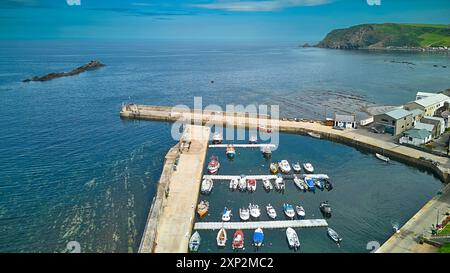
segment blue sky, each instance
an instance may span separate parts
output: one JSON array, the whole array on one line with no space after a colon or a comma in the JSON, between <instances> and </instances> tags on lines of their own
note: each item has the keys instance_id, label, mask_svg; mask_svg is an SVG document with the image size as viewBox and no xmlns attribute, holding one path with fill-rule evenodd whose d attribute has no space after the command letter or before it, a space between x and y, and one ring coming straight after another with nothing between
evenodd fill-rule
<instances>
[{"instance_id":1,"label":"blue sky","mask_svg":"<svg viewBox=\"0 0 450 273\"><path fill-rule=\"evenodd\" d=\"M319 40L330 30L363 23L405 22L450 24L450 0L444 0L243 0L111 0L0 0L0 39L127 39L234 40L250 41L255 40L292 41L314 42ZM368 2L380 2L380 5L369 5Z\"/></svg>"}]
</instances>

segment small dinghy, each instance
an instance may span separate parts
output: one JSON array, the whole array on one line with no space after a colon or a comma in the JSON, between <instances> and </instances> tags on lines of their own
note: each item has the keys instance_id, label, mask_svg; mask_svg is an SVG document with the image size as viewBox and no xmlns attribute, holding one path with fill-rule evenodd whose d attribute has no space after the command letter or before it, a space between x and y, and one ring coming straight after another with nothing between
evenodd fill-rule
<instances>
[{"instance_id":1,"label":"small dinghy","mask_svg":"<svg viewBox=\"0 0 450 273\"><path fill-rule=\"evenodd\" d=\"M212 143L215 144L221 144L223 140L223 137L221 133L220 132L216 132L216 134L215 132L212 139Z\"/></svg>"},{"instance_id":2,"label":"small dinghy","mask_svg":"<svg viewBox=\"0 0 450 273\"><path fill-rule=\"evenodd\" d=\"M309 131L308 135L314 138L320 139L321 137L321 135L316 133L310 132Z\"/></svg>"},{"instance_id":3,"label":"small dinghy","mask_svg":"<svg viewBox=\"0 0 450 273\"><path fill-rule=\"evenodd\" d=\"M377 153L375 154L378 159L387 163L390 162L390 158L387 157L383 155Z\"/></svg>"},{"instance_id":4,"label":"small dinghy","mask_svg":"<svg viewBox=\"0 0 450 273\"><path fill-rule=\"evenodd\" d=\"M199 216L199 217L203 218L207 213L209 209L209 202L207 201L202 200L197 206L197 212Z\"/></svg>"},{"instance_id":5,"label":"small dinghy","mask_svg":"<svg viewBox=\"0 0 450 273\"><path fill-rule=\"evenodd\" d=\"M330 238L339 246L340 242L341 244L342 239L338 234L337 232L330 228L327 228L327 233Z\"/></svg>"},{"instance_id":6,"label":"small dinghy","mask_svg":"<svg viewBox=\"0 0 450 273\"><path fill-rule=\"evenodd\" d=\"M253 243L255 247L261 247L263 244L264 238L264 234L262 229L261 228L257 228L254 232L253 237Z\"/></svg>"},{"instance_id":7,"label":"small dinghy","mask_svg":"<svg viewBox=\"0 0 450 273\"><path fill-rule=\"evenodd\" d=\"M286 216L292 219L295 217L295 212L293 206L287 203L284 203L283 205L283 209Z\"/></svg>"},{"instance_id":8,"label":"small dinghy","mask_svg":"<svg viewBox=\"0 0 450 273\"><path fill-rule=\"evenodd\" d=\"M306 173L312 173L310 174L314 173L314 168L312 164L310 163L305 163L304 162L303 167Z\"/></svg>"},{"instance_id":9,"label":"small dinghy","mask_svg":"<svg viewBox=\"0 0 450 273\"><path fill-rule=\"evenodd\" d=\"M217 246L222 247L224 247L226 244L227 238L227 234L225 229L223 228L221 228L217 234L216 240L217 242Z\"/></svg>"},{"instance_id":10,"label":"small dinghy","mask_svg":"<svg viewBox=\"0 0 450 273\"><path fill-rule=\"evenodd\" d=\"M233 178L235 179L230 180L229 189L233 191L237 189L239 184L239 179L237 178Z\"/></svg>"},{"instance_id":11,"label":"small dinghy","mask_svg":"<svg viewBox=\"0 0 450 273\"><path fill-rule=\"evenodd\" d=\"M258 205L255 204L251 204L250 202L249 207L251 217L255 218L255 219L260 217L261 213Z\"/></svg>"},{"instance_id":12,"label":"small dinghy","mask_svg":"<svg viewBox=\"0 0 450 273\"><path fill-rule=\"evenodd\" d=\"M267 127L263 125L259 125L261 126L258 126L259 131L265 133L271 133L272 131L272 129Z\"/></svg>"},{"instance_id":13,"label":"small dinghy","mask_svg":"<svg viewBox=\"0 0 450 273\"><path fill-rule=\"evenodd\" d=\"M199 233L196 231L191 237L189 241L189 250L192 252L197 252L199 248L201 242L201 238Z\"/></svg>"},{"instance_id":14,"label":"small dinghy","mask_svg":"<svg viewBox=\"0 0 450 273\"><path fill-rule=\"evenodd\" d=\"M273 186L269 178L263 178L262 182L263 184L264 189L267 191L269 191L273 189Z\"/></svg>"},{"instance_id":15,"label":"small dinghy","mask_svg":"<svg viewBox=\"0 0 450 273\"><path fill-rule=\"evenodd\" d=\"M327 189L327 191L331 191L333 188L333 186L331 182L327 179L324 181L325 185L325 189Z\"/></svg>"},{"instance_id":16,"label":"small dinghy","mask_svg":"<svg viewBox=\"0 0 450 273\"><path fill-rule=\"evenodd\" d=\"M306 214L304 208L302 206L298 206L297 204L296 208L296 212L298 216L300 219L304 219Z\"/></svg>"},{"instance_id":17,"label":"small dinghy","mask_svg":"<svg viewBox=\"0 0 450 273\"><path fill-rule=\"evenodd\" d=\"M298 173L301 172L301 166L299 162L297 162L293 164L292 167L294 171L294 172Z\"/></svg>"},{"instance_id":18,"label":"small dinghy","mask_svg":"<svg viewBox=\"0 0 450 273\"><path fill-rule=\"evenodd\" d=\"M248 179L247 182L247 191L251 192L255 192L256 190L256 179Z\"/></svg>"},{"instance_id":19,"label":"small dinghy","mask_svg":"<svg viewBox=\"0 0 450 273\"><path fill-rule=\"evenodd\" d=\"M324 182L322 180L318 179L314 180L314 182L317 188L321 189L319 190L324 190Z\"/></svg>"},{"instance_id":20,"label":"small dinghy","mask_svg":"<svg viewBox=\"0 0 450 273\"><path fill-rule=\"evenodd\" d=\"M249 139L249 144L257 144L258 140L256 135L251 135Z\"/></svg>"},{"instance_id":21,"label":"small dinghy","mask_svg":"<svg viewBox=\"0 0 450 273\"><path fill-rule=\"evenodd\" d=\"M276 219L277 215L276 211L272 205L270 204L269 203L266 207L267 215L270 217L268 218L275 219Z\"/></svg>"},{"instance_id":22,"label":"small dinghy","mask_svg":"<svg viewBox=\"0 0 450 273\"><path fill-rule=\"evenodd\" d=\"M268 146L264 146L261 150L262 153L265 158L270 158L272 154L272 151L270 147Z\"/></svg>"},{"instance_id":23,"label":"small dinghy","mask_svg":"<svg viewBox=\"0 0 450 273\"><path fill-rule=\"evenodd\" d=\"M250 216L250 209L246 208L240 208L239 212L240 214L240 219L244 221L245 221L249 220Z\"/></svg>"},{"instance_id":24,"label":"small dinghy","mask_svg":"<svg viewBox=\"0 0 450 273\"><path fill-rule=\"evenodd\" d=\"M295 250L300 247L300 242L297 234L294 229L293 229L289 227L286 231L286 236L288 241L289 247L294 249Z\"/></svg>"},{"instance_id":25,"label":"small dinghy","mask_svg":"<svg viewBox=\"0 0 450 273\"><path fill-rule=\"evenodd\" d=\"M230 221L232 215L231 213L231 209L229 209L226 207L225 207L223 212L222 215L222 221L226 222Z\"/></svg>"},{"instance_id":26,"label":"small dinghy","mask_svg":"<svg viewBox=\"0 0 450 273\"><path fill-rule=\"evenodd\" d=\"M209 161L207 168L209 174L217 174L220 167L220 163L218 159L218 157L214 156L213 155L210 159L210 163Z\"/></svg>"},{"instance_id":27,"label":"small dinghy","mask_svg":"<svg viewBox=\"0 0 450 273\"><path fill-rule=\"evenodd\" d=\"M304 181L305 181L308 187L308 190L313 191L315 190L315 184L313 179L311 178L306 177Z\"/></svg>"},{"instance_id":28,"label":"small dinghy","mask_svg":"<svg viewBox=\"0 0 450 273\"><path fill-rule=\"evenodd\" d=\"M278 172L279 167L277 163L271 163L270 166L270 172L273 174L277 174Z\"/></svg>"},{"instance_id":29,"label":"small dinghy","mask_svg":"<svg viewBox=\"0 0 450 273\"><path fill-rule=\"evenodd\" d=\"M238 249L243 249L244 247L244 235L242 231L243 230L238 230L234 233L232 247L233 250Z\"/></svg>"},{"instance_id":30,"label":"small dinghy","mask_svg":"<svg viewBox=\"0 0 450 273\"><path fill-rule=\"evenodd\" d=\"M288 174L291 170L291 168L288 161L287 160L284 160L280 161L279 165L280 171L286 174Z\"/></svg>"},{"instance_id":31,"label":"small dinghy","mask_svg":"<svg viewBox=\"0 0 450 273\"><path fill-rule=\"evenodd\" d=\"M294 183L299 189L303 191L305 190L304 183L302 179L295 175L294 176Z\"/></svg>"},{"instance_id":32,"label":"small dinghy","mask_svg":"<svg viewBox=\"0 0 450 273\"><path fill-rule=\"evenodd\" d=\"M239 180L238 186L240 191L245 191L247 189L247 185L246 178L245 176L241 176Z\"/></svg>"},{"instance_id":33,"label":"small dinghy","mask_svg":"<svg viewBox=\"0 0 450 273\"><path fill-rule=\"evenodd\" d=\"M203 179L201 186L201 193L204 194L208 194L212 191L213 187L213 181L214 180L205 178L206 179Z\"/></svg>"},{"instance_id":34,"label":"small dinghy","mask_svg":"<svg viewBox=\"0 0 450 273\"><path fill-rule=\"evenodd\" d=\"M230 159L234 159L235 157L236 152L234 146L232 144L228 144L230 145L227 145L226 152L227 157Z\"/></svg>"},{"instance_id":35,"label":"small dinghy","mask_svg":"<svg viewBox=\"0 0 450 273\"><path fill-rule=\"evenodd\" d=\"M281 191L283 191L285 188L285 184L282 176L280 175L276 178L275 182L275 186L276 190Z\"/></svg>"},{"instance_id":36,"label":"small dinghy","mask_svg":"<svg viewBox=\"0 0 450 273\"><path fill-rule=\"evenodd\" d=\"M332 213L331 207L328 202L329 201L324 201L326 202L322 202L319 207L321 212L322 212L323 215L329 217L331 216L331 211Z\"/></svg>"}]
</instances>

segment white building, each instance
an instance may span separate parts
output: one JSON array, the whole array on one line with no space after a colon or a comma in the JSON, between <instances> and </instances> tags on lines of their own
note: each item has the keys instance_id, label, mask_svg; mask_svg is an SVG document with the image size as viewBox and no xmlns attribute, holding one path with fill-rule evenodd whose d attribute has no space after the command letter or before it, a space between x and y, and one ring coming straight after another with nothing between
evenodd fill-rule
<instances>
[{"instance_id":1,"label":"white building","mask_svg":"<svg viewBox=\"0 0 450 273\"><path fill-rule=\"evenodd\" d=\"M424 129L418 129L414 128L404 132L402 137L399 140L400 143L403 144L405 143L417 146L425 144L431 141L432 139L432 133Z\"/></svg>"}]
</instances>

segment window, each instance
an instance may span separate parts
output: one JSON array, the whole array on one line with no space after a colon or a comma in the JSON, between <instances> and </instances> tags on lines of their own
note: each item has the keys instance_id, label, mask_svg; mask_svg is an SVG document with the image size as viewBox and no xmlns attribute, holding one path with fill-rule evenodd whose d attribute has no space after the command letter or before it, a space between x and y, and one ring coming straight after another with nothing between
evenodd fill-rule
<instances>
[{"instance_id":1,"label":"window","mask_svg":"<svg viewBox=\"0 0 450 273\"><path fill-rule=\"evenodd\" d=\"M390 122L386 119L380 119L384 122Z\"/></svg>"},{"instance_id":2,"label":"window","mask_svg":"<svg viewBox=\"0 0 450 273\"><path fill-rule=\"evenodd\" d=\"M392 123L392 125L396 126L395 125L395 120L393 120Z\"/></svg>"}]
</instances>

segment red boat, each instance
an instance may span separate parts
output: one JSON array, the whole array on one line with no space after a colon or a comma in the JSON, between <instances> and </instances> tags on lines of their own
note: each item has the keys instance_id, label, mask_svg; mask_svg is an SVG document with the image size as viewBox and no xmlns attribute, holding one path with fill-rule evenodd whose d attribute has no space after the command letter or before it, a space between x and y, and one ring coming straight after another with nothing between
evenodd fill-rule
<instances>
[{"instance_id":1,"label":"red boat","mask_svg":"<svg viewBox=\"0 0 450 273\"><path fill-rule=\"evenodd\" d=\"M220 167L220 162L219 162L217 157L216 156L212 156L207 168L208 169L208 173L213 174L217 174Z\"/></svg>"},{"instance_id":2,"label":"red boat","mask_svg":"<svg viewBox=\"0 0 450 273\"><path fill-rule=\"evenodd\" d=\"M243 230L237 230L234 234L234 236L232 244L232 248L235 249L243 249L244 247L244 235L242 231Z\"/></svg>"},{"instance_id":3,"label":"red boat","mask_svg":"<svg viewBox=\"0 0 450 273\"><path fill-rule=\"evenodd\" d=\"M262 125L260 126L259 127L259 131L262 132L267 133L271 133L272 131L271 129L263 125Z\"/></svg>"},{"instance_id":4,"label":"red boat","mask_svg":"<svg viewBox=\"0 0 450 273\"><path fill-rule=\"evenodd\" d=\"M255 192L256 190L256 179L248 179L247 182L247 191L251 192Z\"/></svg>"}]
</instances>

